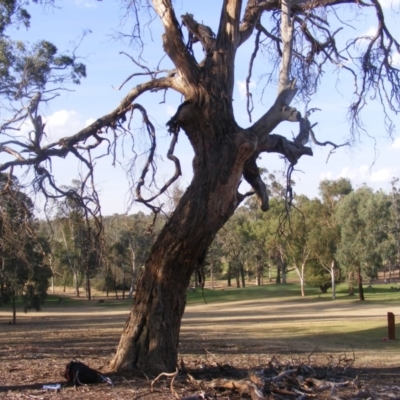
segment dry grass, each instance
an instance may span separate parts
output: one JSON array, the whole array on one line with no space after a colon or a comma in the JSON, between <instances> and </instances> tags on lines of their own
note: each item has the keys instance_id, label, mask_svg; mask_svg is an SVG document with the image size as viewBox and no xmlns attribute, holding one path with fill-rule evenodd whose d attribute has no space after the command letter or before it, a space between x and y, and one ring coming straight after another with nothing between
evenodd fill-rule
<instances>
[{"instance_id":1,"label":"dry grass","mask_svg":"<svg viewBox=\"0 0 400 400\"><path fill-rule=\"evenodd\" d=\"M400 315L399 307L391 305L389 310L386 304L365 304L354 301L328 302L314 299L274 301L270 299L247 300L229 303L196 304L188 306L183 321L180 346L180 356L187 368L200 370L211 367L228 365L241 371L267 364L274 355L288 362L300 361L336 365L344 361L374 382L380 380L389 385L394 382L399 372L400 354L398 341L385 341L381 339L387 335L387 311ZM149 381L143 376L113 376L117 384L115 388L109 388L102 385L74 389L65 386L60 393L47 393L41 389L43 384L65 382L61 376L68 361L75 357L95 368L106 371L108 362L115 350L129 307L129 300L124 303L107 301L103 304L80 302L77 306L67 303L45 308L43 312L18 315L18 326L8 325L10 314L0 308L0 398L13 399L37 398L44 399L98 399L102 398L119 399L166 399L171 397L167 383L158 383L157 393L149 394Z\"/></svg>"}]
</instances>

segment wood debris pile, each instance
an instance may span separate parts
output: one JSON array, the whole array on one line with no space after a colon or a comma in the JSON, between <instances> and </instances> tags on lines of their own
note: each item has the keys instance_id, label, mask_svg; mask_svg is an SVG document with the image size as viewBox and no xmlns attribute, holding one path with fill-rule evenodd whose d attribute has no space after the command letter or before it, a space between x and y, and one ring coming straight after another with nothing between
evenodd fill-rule
<instances>
[{"instance_id":1,"label":"wood debris pile","mask_svg":"<svg viewBox=\"0 0 400 400\"><path fill-rule=\"evenodd\" d=\"M151 382L151 392L157 391L157 386L162 376L170 379L169 387L175 399L180 400L221 399L279 400L326 399L342 400L347 399L380 399L393 398L395 387L369 388L357 375L357 369L353 368L354 358L342 354L337 362L328 357L328 362L323 365L316 365L311 362L295 362L296 360L283 360L278 357L272 357L267 364L255 369L237 368L227 364L221 365L215 362L192 371L182 368L174 373L169 374L165 373L161 374Z\"/></svg>"}]
</instances>

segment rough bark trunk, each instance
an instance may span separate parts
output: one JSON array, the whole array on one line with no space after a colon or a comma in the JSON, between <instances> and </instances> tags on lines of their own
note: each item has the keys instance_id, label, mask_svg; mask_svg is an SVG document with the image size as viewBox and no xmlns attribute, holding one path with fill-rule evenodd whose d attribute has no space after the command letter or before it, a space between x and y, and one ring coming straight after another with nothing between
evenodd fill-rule
<instances>
[{"instance_id":1,"label":"rough bark trunk","mask_svg":"<svg viewBox=\"0 0 400 400\"><path fill-rule=\"evenodd\" d=\"M16 323L16 298L15 293L13 293L12 298L12 324L15 325Z\"/></svg>"},{"instance_id":2,"label":"rough bark trunk","mask_svg":"<svg viewBox=\"0 0 400 400\"><path fill-rule=\"evenodd\" d=\"M242 286L240 286L239 271L236 270L235 272L236 288L240 288Z\"/></svg>"},{"instance_id":3,"label":"rough bark trunk","mask_svg":"<svg viewBox=\"0 0 400 400\"><path fill-rule=\"evenodd\" d=\"M353 296L354 294L354 274L355 273L351 272L350 271L348 279L349 283L349 296Z\"/></svg>"},{"instance_id":4,"label":"rough bark trunk","mask_svg":"<svg viewBox=\"0 0 400 400\"><path fill-rule=\"evenodd\" d=\"M79 278L78 273L79 272L75 271L74 270L73 275L75 289L75 293L78 298L80 297L79 284Z\"/></svg>"},{"instance_id":5,"label":"rough bark trunk","mask_svg":"<svg viewBox=\"0 0 400 400\"><path fill-rule=\"evenodd\" d=\"M358 280L359 298L360 301L364 301L365 299L364 294L362 280L361 267L359 264L357 272Z\"/></svg>"},{"instance_id":6,"label":"rough bark trunk","mask_svg":"<svg viewBox=\"0 0 400 400\"><path fill-rule=\"evenodd\" d=\"M276 284L281 284L281 265L279 262L276 267L277 271L276 280Z\"/></svg>"},{"instance_id":7,"label":"rough bark trunk","mask_svg":"<svg viewBox=\"0 0 400 400\"><path fill-rule=\"evenodd\" d=\"M282 276L282 283L285 284L287 283L287 266L285 262L283 263L282 264L282 268L281 272Z\"/></svg>"},{"instance_id":8,"label":"rough bark trunk","mask_svg":"<svg viewBox=\"0 0 400 400\"><path fill-rule=\"evenodd\" d=\"M297 266L295 266L295 270L299 278L300 283L301 295L303 297L305 297L305 290L304 286L305 282L305 261L304 261L301 266L301 268L300 268Z\"/></svg>"},{"instance_id":9,"label":"rough bark trunk","mask_svg":"<svg viewBox=\"0 0 400 400\"><path fill-rule=\"evenodd\" d=\"M244 289L245 285L245 272L243 264L241 262L240 266L240 270L241 280L242 286Z\"/></svg>"},{"instance_id":10,"label":"rough bark trunk","mask_svg":"<svg viewBox=\"0 0 400 400\"><path fill-rule=\"evenodd\" d=\"M231 285L231 265L229 262L228 266L227 275L227 286L230 287L231 287L232 283Z\"/></svg>"},{"instance_id":11,"label":"rough bark trunk","mask_svg":"<svg viewBox=\"0 0 400 400\"><path fill-rule=\"evenodd\" d=\"M90 275L90 273L88 269L86 272L86 291L87 299L90 301L92 299L91 292Z\"/></svg>"},{"instance_id":12,"label":"rough bark trunk","mask_svg":"<svg viewBox=\"0 0 400 400\"><path fill-rule=\"evenodd\" d=\"M132 275L131 284L128 296L129 300L133 298L133 293L135 288L136 278L136 252L132 243L130 243L130 247L132 254Z\"/></svg>"},{"instance_id":13,"label":"rough bark trunk","mask_svg":"<svg viewBox=\"0 0 400 400\"><path fill-rule=\"evenodd\" d=\"M335 261L333 260L331 264L331 271L330 269L331 277L332 295L332 300L335 300L336 298L336 291L335 274Z\"/></svg>"},{"instance_id":14,"label":"rough bark trunk","mask_svg":"<svg viewBox=\"0 0 400 400\"><path fill-rule=\"evenodd\" d=\"M186 293L190 278L197 265L203 265L208 248L216 234L233 213L240 202L237 191L245 162L255 149L254 136L235 131L228 134L225 129L237 129L236 125L223 120L223 113L205 118L199 116L201 110L196 110L197 114L191 113L187 119L185 131L191 131L190 140L197 141L193 147L204 151L196 153L193 163L194 173L193 179L167 224L160 233L153 246L143 274L138 284L133 306L126 324L115 356L110 365L115 370L134 368L151 373L175 370L177 361L180 325L186 302Z\"/></svg>"}]
</instances>

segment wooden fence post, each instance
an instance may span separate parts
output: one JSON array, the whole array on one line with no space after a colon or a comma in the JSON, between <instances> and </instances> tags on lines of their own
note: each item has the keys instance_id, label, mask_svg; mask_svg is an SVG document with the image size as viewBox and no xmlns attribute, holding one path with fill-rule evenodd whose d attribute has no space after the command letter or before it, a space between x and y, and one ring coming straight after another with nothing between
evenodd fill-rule
<instances>
[{"instance_id":1,"label":"wooden fence post","mask_svg":"<svg viewBox=\"0 0 400 400\"><path fill-rule=\"evenodd\" d=\"M393 313L392 312L388 312L387 314L388 322L388 340L395 340L395 317Z\"/></svg>"}]
</instances>

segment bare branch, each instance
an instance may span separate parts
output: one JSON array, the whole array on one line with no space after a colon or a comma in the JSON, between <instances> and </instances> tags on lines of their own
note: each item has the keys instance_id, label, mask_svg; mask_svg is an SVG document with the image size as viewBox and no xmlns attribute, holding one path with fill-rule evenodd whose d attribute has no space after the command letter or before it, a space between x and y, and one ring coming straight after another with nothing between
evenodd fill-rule
<instances>
[{"instance_id":1,"label":"bare branch","mask_svg":"<svg viewBox=\"0 0 400 400\"><path fill-rule=\"evenodd\" d=\"M158 190L156 194L149 198L144 199L142 195L141 190L145 183L146 176L149 171L150 166L153 166L156 147L156 136L154 127L149 120L146 112L142 106L140 110L142 113L144 121L147 127L151 144L148 157L136 187L136 193L137 201L142 203L154 211L158 212L160 209L154 207L151 203L168 189L181 175L180 161L174 154L175 146L177 142L179 129L176 130L170 129L172 137L169 149L167 153L167 158L175 164L175 171L173 176L164 184L162 188ZM152 178L154 180L154 174Z\"/></svg>"},{"instance_id":2,"label":"bare branch","mask_svg":"<svg viewBox=\"0 0 400 400\"><path fill-rule=\"evenodd\" d=\"M252 97L252 95L250 91L250 84L252 73L253 65L259 48L259 44L261 31L259 30L257 33L255 40L255 45L254 50L251 56L249 64L248 74L246 78L246 88L247 106L247 110L249 118L249 121L252 122L251 113L254 107Z\"/></svg>"},{"instance_id":3,"label":"bare branch","mask_svg":"<svg viewBox=\"0 0 400 400\"><path fill-rule=\"evenodd\" d=\"M241 0L224 0L221 11L220 23L217 35L217 49L223 48L227 50L230 54L234 55L239 44L239 28L240 14L242 2Z\"/></svg>"},{"instance_id":4,"label":"bare branch","mask_svg":"<svg viewBox=\"0 0 400 400\"><path fill-rule=\"evenodd\" d=\"M326 161L328 162L330 155L334 153L336 149L346 146L350 146L350 142L346 142L338 145L330 141L320 142L316 139L315 135L312 129L312 127L315 125L311 126L309 130L312 141L316 144L320 146L328 146L326 145L332 146L332 149L330 151Z\"/></svg>"},{"instance_id":5,"label":"bare branch","mask_svg":"<svg viewBox=\"0 0 400 400\"><path fill-rule=\"evenodd\" d=\"M197 83L199 79L199 69L196 60L186 47L184 43L182 34L170 0L153 0L154 8L162 22L166 31L163 36L164 48L166 52L176 67L183 81L188 85Z\"/></svg>"},{"instance_id":6,"label":"bare branch","mask_svg":"<svg viewBox=\"0 0 400 400\"><path fill-rule=\"evenodd\" d=\"M292 19L290 15L291 11L291 0L282 0L281 27L281 35L283 47L279 79L278 93L280 94L288 88L293 86L290 80L290 74L292 54L293 42L293 23ZM295 88L292 95L293 97L286 100L285 102L288 106L296 93Z\"/></svg>"},{"instance_id":7,"label":"bare branch","mask_svg":"<svg viewBox=\"0 0 400 400\"><path fill-rule=\"evenodd\" d=\"M266 186L261 177L259 169L256 163L257 156L252 156L246 163L244 169L243 175L245 179L251 186L253 188L259 202L262 211L267 211L269 208L269 198Z\"/></svg>"},{"instance_id":8,"label":"bare branch","mask_svg":"<svg viewBox=\"0 0 400 400\"><path fill-rule=\"evenodd\" d=\"M204 51L207 55L211 51L215 44L215 35L213 31L207 26L199 23L194 19L192 14L186 14L181 16L183 25L185 25L189 33L189 38L194 38L190 40L193 43L200 42L203 46Z\"/></svg>"},{"instance_id":9,"label":"bare branch","mask_svg":"<svg viewBox=\"0 0 400 400\"><path fill-rule=\"evenodd\" d=\"M119 126L126 121L126 114L133 109L132 102L139 96L147 91L154 91L169 88L173 88L178 91L184 91L182 84L177 77L167 77L153 80L139 85L130 91L117 108L110 113L98 119L93 123L70 137L61 139L58 141L41 147L31 148L29 146L24 145L24 150L28 147L31 157L22 159L19 151L14 149L17 160L6 162L0 165L0 171L4 171L13 165L38 165L45 160L55 156L63 158L76 146L80 143L90 138L103 133L107 129ZM4 147L4 143L0 143L0 152L6 152L11 155L9 147ZM13 143L21 146L20 143ZM36 130L35 135L39 135Z\"/></svg>"},{"instance_id":10,"label":"bare branch","mask_svg":"<svg viewBox=\"0 0 400 400\"><path fill-rule=\"evenodd\" d=\"M266 11L276 9L279 7L279 2L275 0L248 0L247 3L244 14L243 19L240 25L240 41L239 45L243 44L251 35L258 22L263 11Z\"/></svg>"}]
</instances>

